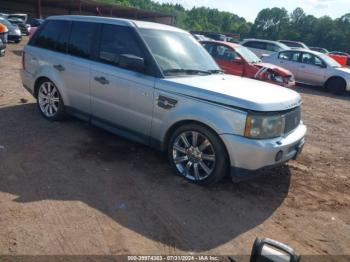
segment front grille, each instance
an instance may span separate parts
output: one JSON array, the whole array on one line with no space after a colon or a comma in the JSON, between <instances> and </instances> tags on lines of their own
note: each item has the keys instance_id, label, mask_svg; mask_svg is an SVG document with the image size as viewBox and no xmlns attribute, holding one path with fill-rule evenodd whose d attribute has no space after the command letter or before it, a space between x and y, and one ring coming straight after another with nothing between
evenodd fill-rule
<instances>
[{"instance_id":1,"label":"front grille","mask_svg":"<svg viewBox=\"0 0 350 262\"><path fill-rule=\"evenodd\" d=\"M287 112L284 116L285 116L285 126L284 133L288 133L292 131L296 128L297 128L300 123L301 117L301 110L299 106L291 111Z\"/></svg>"}]
</instances>

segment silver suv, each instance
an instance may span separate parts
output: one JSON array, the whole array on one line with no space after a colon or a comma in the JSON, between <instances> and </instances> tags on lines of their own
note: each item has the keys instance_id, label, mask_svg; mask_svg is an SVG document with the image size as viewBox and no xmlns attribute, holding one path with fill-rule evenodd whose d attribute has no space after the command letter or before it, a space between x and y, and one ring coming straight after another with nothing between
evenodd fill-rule
<instances>
[{"instance_id":1,"label":"silver suv","mask_svg":"<svg viewBox=\"0 0 350 262\"><path fill-rule=\"evenodd\" d=\"M224 74L208 53L189 33L173 27L153 23L110 18L73 16L49 17L24 48L23 67L21 74L24 87L37 99L38 109L44 117L50 120L59 120L67 113L89 121L93 124L119 135L167 152L171 164L177 173L189 180L199 184L213 184L229 173L235 181L255 175L257 170L281 164L297 156L303 146L306 129L300 119L300 111L301 99L298 93L285 88L257 81Z\"/></svg>"}]
</instances>

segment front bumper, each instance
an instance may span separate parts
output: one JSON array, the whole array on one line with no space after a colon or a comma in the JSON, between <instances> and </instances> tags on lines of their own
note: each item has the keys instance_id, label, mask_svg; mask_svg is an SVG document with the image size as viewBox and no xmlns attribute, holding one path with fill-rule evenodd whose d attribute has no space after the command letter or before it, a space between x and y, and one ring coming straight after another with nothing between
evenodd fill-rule
<instances>
[{"instance_id":1,"label":"front bumper","mask_svg":"<svg viewBox=\"0 0 350 262\"><path fill-rule=\"evenodd\" d=\"M8 35L8 41L18 42L22 40L22 36L20 35Z\"/></svg>"},{"instance_id":2,"label":"front bumper","mask_svg":"<svg viewBox=\"0 0 350 262\"><path fill-rule=\"evenodd\" d=\"M220 136L222 138L227 148L231 164L231 176L233 180L243 180L256 175L258 171L278 166L296 157L300 153L303 146L307 129L305 125L301 124L290 133L285 135L285 136L273 139L260 140L256 140L234 135L226 134ZM280 158L276 156L281 153Z\"/></svg>"}]
</instances>

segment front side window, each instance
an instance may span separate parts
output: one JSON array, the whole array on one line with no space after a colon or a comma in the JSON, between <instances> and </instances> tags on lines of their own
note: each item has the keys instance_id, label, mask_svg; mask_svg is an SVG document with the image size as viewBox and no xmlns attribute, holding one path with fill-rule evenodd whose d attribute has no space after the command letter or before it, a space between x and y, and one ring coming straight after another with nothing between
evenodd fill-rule
<instances>
[{"instance_id":1,"label":"front side window","mask_svg":"<svg viewBox=\"0 0 350 262\"><path fill-rule=\"evenodd\" d=\"M68 47L68 53L74 56L76 56L84 58L90 58L93 38L95 34L95 30L96 26L94 23L86 22L73 22Z\"/></svg>"},{"instance_id":2,"label":"front side window","mask_svg":"<svg viewBox=\"0 0 350 262\"><path fill-rule=\"evenodd\" d=\"M203 48L199 42L194 39L191 35L185 32L181 32L164 30L142 28L138 30L150 49L154 57L164 74L164 75L183 74L189 74L212 73L217 71L221 71L216 63L207 51Z\"/></svg>"},{"instance_id":3,"label":"front side window","mask_svg":"<svg viewBox=\"0 0 350 262\"><path fill-rule=\"evenodd\" d=\"M120 55L125 54L136 55L134 56L142 57L142 52L140 47L136 40L135 42L136 37L132 30L129 27L113 25L103 25L101 35L100 45L98 57L101 62L118 65L119 61Z\"/></svg>"},{"instance_id":4,"label":"front side window","mask_svg":"<svg viewBox=\"0 0 350 262\"><path fill-rule=\"evenodd\" d=\"M302 58L302 63L306 64L311 65L322 67L323 65L323 63L321 59L314 55L309 53L303 53Z\"/></svg>"}]
</instances>

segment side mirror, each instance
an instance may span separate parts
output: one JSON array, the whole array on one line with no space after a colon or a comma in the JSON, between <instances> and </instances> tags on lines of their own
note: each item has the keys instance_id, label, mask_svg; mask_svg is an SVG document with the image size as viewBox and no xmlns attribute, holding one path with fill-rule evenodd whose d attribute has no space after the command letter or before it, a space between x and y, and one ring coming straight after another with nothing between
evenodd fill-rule
<instances>
[{"instance_id":1,"label":"side mirror","mask_svg":"<svg viewBox=\"0 0 350 262\"><path fill-rule=\"evenodd\" d=\"M131 69L139 71L143 71L145 67L145 63L143 58L134 55L128 54L121 54L119 58L119 62L118 65L123 68Z\"/></svg>"},{"instance_id":2,"label":"side mirror","mask_svg":"<svg viewBox=\"0 0 350 262\"><path fill-rule=\"evenodd\" d=\"M282 261L289 262L300 262L300 256L297 256L294 250L290 247L277 241L270 239L266 238L262 239L257 238L254 243L252 251L251 258L250 262L278 262Z\"/></svg>"},{"instance_id":3,"label":"side mirror","mask_svg":"<svg viewBox=\"0 0 350 262\"><path fill-rule=\"evenodd\" d=\"M238 56L237 56L233 59L233 63L234 62L238 64L242 64L243 62L242 58Z\"/></svg>"}]
</instances>

